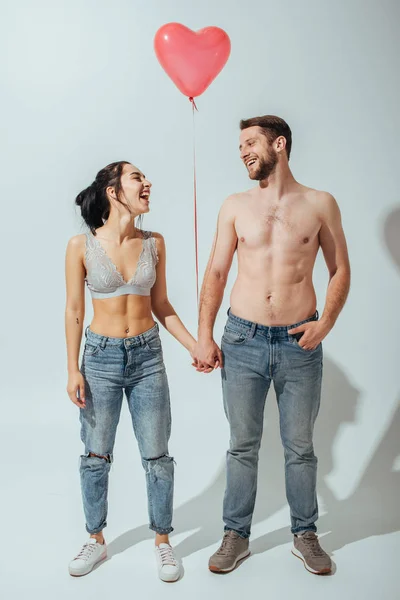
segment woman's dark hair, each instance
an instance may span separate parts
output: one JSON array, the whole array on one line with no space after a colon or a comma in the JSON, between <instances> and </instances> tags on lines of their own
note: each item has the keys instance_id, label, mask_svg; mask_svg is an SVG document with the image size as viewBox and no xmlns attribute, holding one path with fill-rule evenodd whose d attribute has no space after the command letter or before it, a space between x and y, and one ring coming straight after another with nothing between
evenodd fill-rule
<instances>
[{"instance_id":1,"label":"woman's dark hair","mask_svg":"<svg viewBox=\"0 0 400 600\"><path fill-rule=\"evenodd\" d=\"M101 227L108 218L110 213L110 203L106 191L109 186L114 187L116 194L117 200L126 207L128 206L120 199L122 190L121 179L122 172L125 164L131 164L126 161L120 161L109 164L98 172L94 181L91 185L78 194L75 200L76 205L80 207L82 217L89 228L94 235L97 228Z\"/></svg>"}]
</instances>

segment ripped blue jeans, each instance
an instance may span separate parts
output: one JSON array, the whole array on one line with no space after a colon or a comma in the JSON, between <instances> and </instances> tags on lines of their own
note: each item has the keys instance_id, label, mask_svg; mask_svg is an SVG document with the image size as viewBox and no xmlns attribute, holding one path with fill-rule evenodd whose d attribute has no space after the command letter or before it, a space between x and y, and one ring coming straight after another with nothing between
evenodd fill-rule
<instances>
[{"instance_id":1,"label":"ripped blue jeans","mask_svg":"<svg viewBox=\"0 0 400 600\"><path fill-rule=\"evenodd\" d=\"M80 410L81 438L85 446L85 454L81 456L80 469L82 495L87 531L91 534L98 533L106 526L108 482L117 427L119 421L124 389L127 399L146 477L150 529L160 534L169 534L172 530L174 459L168 455L168 443L171 427L171 415L168 383L157 325L140 335L128 338L115 338L98 335L87 329L81 371L85 379L86 395L86 408Z\"/></svg>"}]
</instances>

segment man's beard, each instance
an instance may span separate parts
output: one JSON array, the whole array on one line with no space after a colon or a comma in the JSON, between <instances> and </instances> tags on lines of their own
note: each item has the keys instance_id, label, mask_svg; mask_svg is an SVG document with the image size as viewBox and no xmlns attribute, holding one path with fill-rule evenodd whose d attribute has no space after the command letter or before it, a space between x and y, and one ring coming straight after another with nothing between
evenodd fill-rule
<instances>
[{"instance_id":1,"label":"man's beard","mask_svg":"<svg viewBox=\"0 0 400 600\"><path fill-rule=\"evenodd\" d=\"M251 172L249 170L249 175L250 179L259 181L267 179L274 171L278 161L277 155L275 151L271 151L266 158L259 158L259 165L257 169Z\"/></svg>"}]
</instances>

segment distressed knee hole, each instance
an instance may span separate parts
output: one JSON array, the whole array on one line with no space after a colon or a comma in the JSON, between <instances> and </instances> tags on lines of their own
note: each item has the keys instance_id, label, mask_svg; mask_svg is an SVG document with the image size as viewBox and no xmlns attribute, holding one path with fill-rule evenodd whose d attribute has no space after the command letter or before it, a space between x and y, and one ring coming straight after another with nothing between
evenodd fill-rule
<instances>
[{"instance_id":1,"label":"distressed knee hole","mask_svg":"<svg viewBox=\"0 0 400 600\"><path fill-rule=\"evenodd\" d=\"M165 458L171 458L168 455L164 454L163 455L156 457L145 458L142 460L145 460L147 462L152 462Z\"/></svg>"},{"instance_id":2,"label":"distressed knee hole","mask_svg":"<svg viewBox=\"0 0 400 600\"><path fill-rule=\"evenodd\" d=\"M107 462L111 463L111 456L110 454L104 455L99 455L91 452L87 455L90 457L93 457L103 459Z\"/></svg>"},{"instance_id":3,"label":"distressed knee hole","mask_svg":"<svg viewBox=\"0 0 400 600\"><path fill-rule=\"evenodd\" d=\"M174 458L166 454L157 457L151 458L143 458L143 464L145 469L147 473L153 472L155 474L161 474L165 468L166 464L173 462L175 464Z\"/></svg>"}]
</instances>

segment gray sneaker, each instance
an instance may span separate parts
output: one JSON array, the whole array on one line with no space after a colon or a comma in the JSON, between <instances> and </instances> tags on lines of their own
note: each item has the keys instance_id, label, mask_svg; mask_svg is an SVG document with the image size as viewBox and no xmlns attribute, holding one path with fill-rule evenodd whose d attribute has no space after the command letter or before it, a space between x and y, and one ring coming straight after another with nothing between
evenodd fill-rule
<instances>
[{"instance_id":1,"label":"gray sneaker","mask_svg":"<svg viewBox=\"0 0 400 600\"><path fill-rule=\"evenodd\" d=\"M323 574L331 572L332 566L331 560L329 556L321 547L318 540L318 536L313 531L305 531L302 535L294 536L294 545L292 549L292 553L303 561L305 568L312 573L317 574Z\"/></svg>"},{"instance_id":2,"label":"gray sneaker","mask_svg":"<svg viewBox=\"0 0 400 600\"><path fill-rule=\"evenodd\" d=\"M248 538L243 538L234 531L229 530L224 532L224 536L222 542L217 552L213 554L209 560L209 570L216 573L229 572L235 569L239 561L245 558L250 554Z\"/></svg>"}]
</instances>

